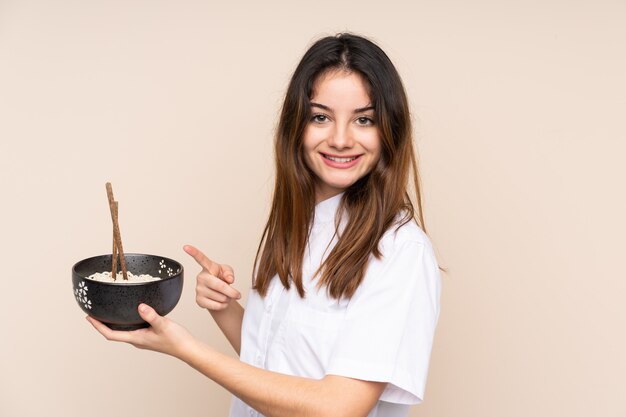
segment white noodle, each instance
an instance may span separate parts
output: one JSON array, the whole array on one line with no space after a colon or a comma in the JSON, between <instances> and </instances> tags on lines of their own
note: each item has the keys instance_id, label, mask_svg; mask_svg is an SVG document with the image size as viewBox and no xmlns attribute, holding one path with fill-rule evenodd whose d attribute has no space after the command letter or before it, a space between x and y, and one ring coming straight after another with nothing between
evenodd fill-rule
<instances>
[{"instance_id":1,"label":"white noodle","mask_svg":"<svg viewBox=\"0 0 626 417\"><path fill-rule=\"evenodd\" d=\"M122 271L116 273L117 280L112 280L112 275L110 271L104 271L106 272L96 273L86 277L88 279L97 281L114 283L121 284L133 283L154 281L162 279L159 277L155 277L148 274L143 274L137 275L127 272L128 280L124 280Z\"/></svg>"}]
</instances>

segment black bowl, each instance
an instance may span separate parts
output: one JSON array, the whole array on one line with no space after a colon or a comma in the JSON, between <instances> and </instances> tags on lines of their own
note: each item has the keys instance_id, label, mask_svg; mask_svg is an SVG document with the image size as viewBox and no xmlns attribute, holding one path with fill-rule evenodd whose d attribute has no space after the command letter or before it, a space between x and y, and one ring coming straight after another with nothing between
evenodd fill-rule
<instances>
[{"instance_id":1,"label":"black bowl","mask_svg":"<svg viewBox=\"0 0 626 417\"><path fill-rule=\"evenodd\" d=\"M72 267L72 281L74 294L77 302L84 312L115 330L133 330L150 326L139 315L137 308L140 303L145 303L154 308L159 315L165 315L172 311L180 299L183 285L183 266L178 262L165 257L145 254L125 254L126 269L136 275L141 274L148 274L162 279L156 281L133 283L115 283L95 281L85 278L92 274L111 270L112 254L88 258L78 262Z\"/></svg>"}]
</instances>

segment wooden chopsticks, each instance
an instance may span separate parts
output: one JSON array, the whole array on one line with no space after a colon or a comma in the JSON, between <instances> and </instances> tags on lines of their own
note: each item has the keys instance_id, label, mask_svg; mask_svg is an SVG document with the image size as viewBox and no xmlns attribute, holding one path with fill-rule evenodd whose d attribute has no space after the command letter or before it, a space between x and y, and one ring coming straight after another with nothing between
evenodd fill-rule
<instances>
[{"instance_id":1,"label":"wooden chopsticks","mask_svg":"<svg viewBox=\"0 0 626 417\"><path fill-rule=\"evenodd\" d=\"M124 255L118 218L118 202L114 200L112 187L111 183L107 182L106 185L107 194L111 215L113 226L113 237L112 260L112 276L115 281L117 277L117 271L118 255L120 260L124 280L128 280L127 272Z\"/></svg>"}]
</instances>

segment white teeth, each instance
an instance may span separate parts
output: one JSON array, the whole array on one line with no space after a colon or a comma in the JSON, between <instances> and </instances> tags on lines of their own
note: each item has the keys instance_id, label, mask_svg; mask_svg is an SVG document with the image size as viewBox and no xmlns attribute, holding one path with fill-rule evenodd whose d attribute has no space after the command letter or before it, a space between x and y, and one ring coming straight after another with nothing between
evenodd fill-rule
<instances>
[{"instance_id":1,"label":"white teeth","mask_svg":"<svg viewBox=\"0 0 626 417\"><path fill-rule=\"evenodd\" d=\"M334 157L328 155L324 155L324 157L332 161L342 163L350 162L356 159L357 157L342 158Z\"/></svg>"}]
</instances>

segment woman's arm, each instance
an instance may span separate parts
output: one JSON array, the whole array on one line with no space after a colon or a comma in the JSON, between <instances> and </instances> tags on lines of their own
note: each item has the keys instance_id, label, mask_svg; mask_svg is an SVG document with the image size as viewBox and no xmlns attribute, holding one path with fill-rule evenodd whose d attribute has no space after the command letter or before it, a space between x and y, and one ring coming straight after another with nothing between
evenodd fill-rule
<instances>
[{"instance_id":1,"label":"woman's arm","mask_svg":"<svg viewBox=\"0 0 626 417\"><path fill-rule=\"evenodd\" d=\"M376 403L385 388L385 383L365 381L337 376L327 376L319 380L290 376L257 368L216 351L197 340L181 326L166 318L160 316L150 307L143 304L139 306L140 316L150 324L151 328L132 331L114 331L98 321L88 317L92 325L108 340L127 342L139 348L157 351L179 358L228 390L252 407L268 417L296 416L303 417L351 417L366 416Z\"/></svg>"},{"instance_id":2,"label":"woman's arm","mask_svg":"<svg viewBox=\"0 0 626 417\"><path fill-rule=\"evenodd\" d=\"M305 417L365 417L374 406L382 393L386 384L379 382L372 382L331 375L319 380L286 375L257 368L217 352L205 345L197 343L179 359L181 359L200 372L221 385L250 406L268 417L290 417L294 416Z\"/></svg>"},{"instance_id":3,"label":"woman's arm","mask_svg":"<svg viewBox=\"0 0 626 417\"><path fill-rule=\"evenodd\" d=\"M196 301L199 306L208 310L218 326L239 356L241 343L241 332L244 309L236 300L241 299L241 294L231 286L234 282L234 271L230 266L212 261L198 249L190 245L186 245L182 248L203 268L196 278Z\"/></svg>"},{"instance_id":4,"label":"woman's arm","mask_svg":"<svg viewBox=\"0 0 626 417\"><path fill-rule=\"evenodd\" d=\"M243 319L244 309L238 302L233 301L223 310L209 310L213 318L218 326L238 355L240 354L242 321Z\"/></svg>"}]
</instances>

